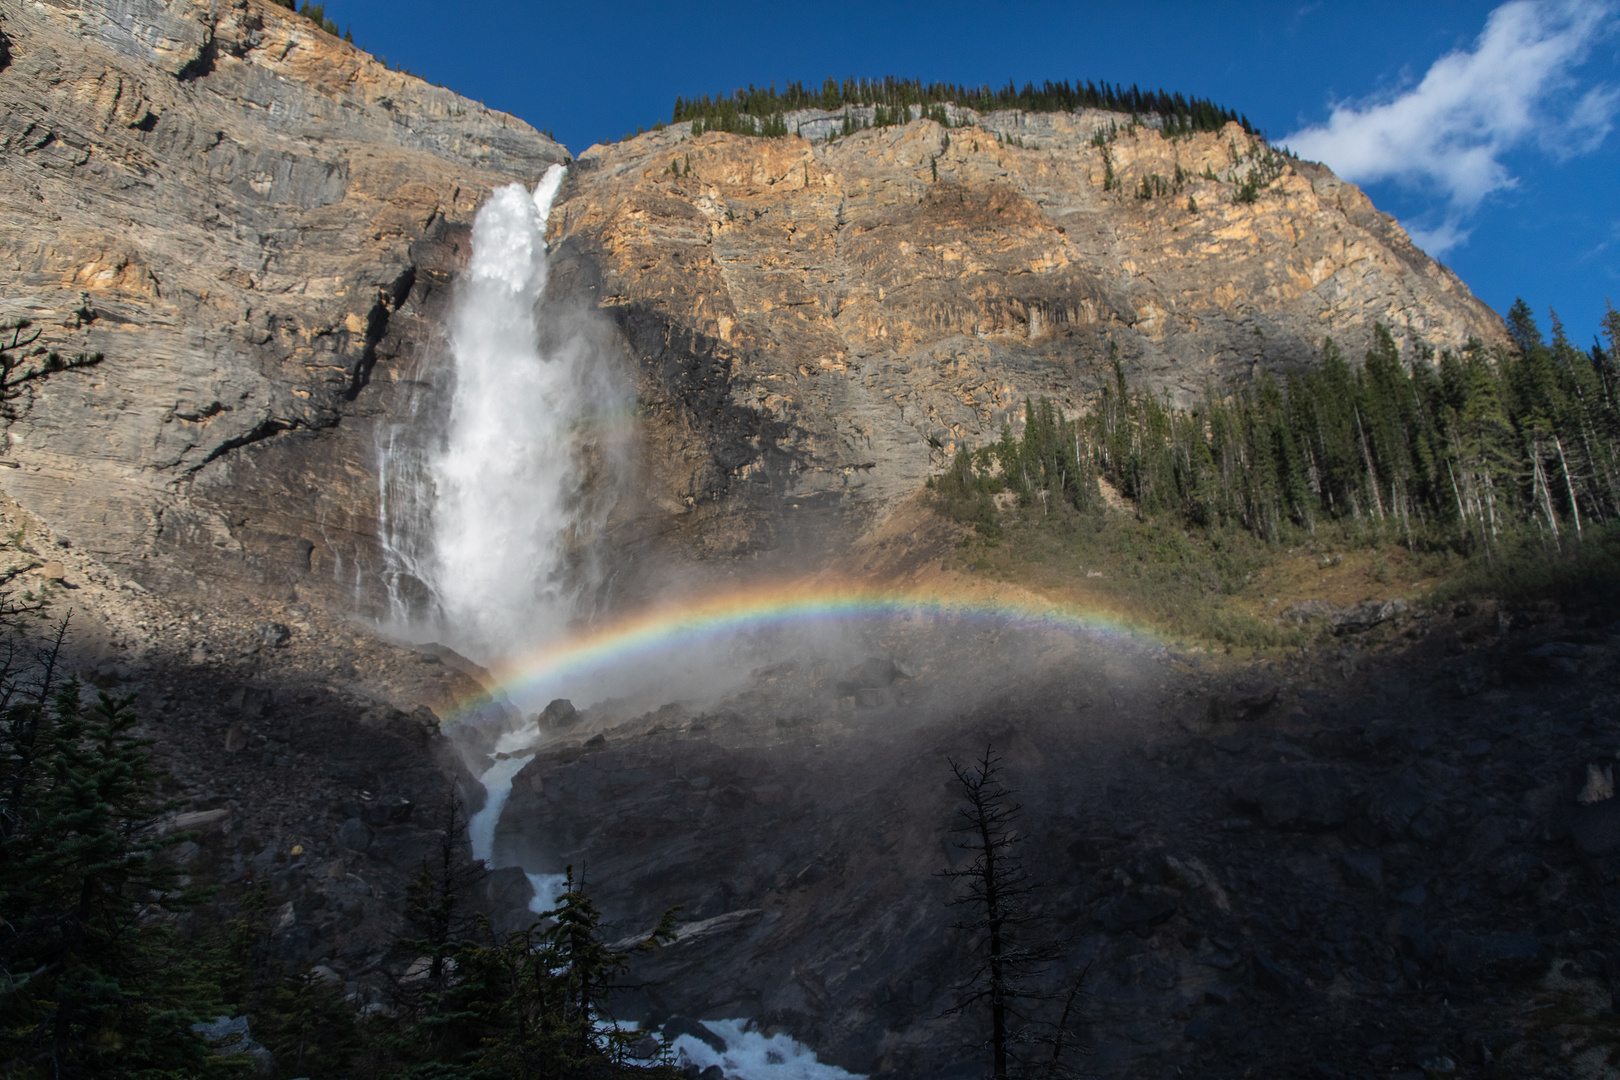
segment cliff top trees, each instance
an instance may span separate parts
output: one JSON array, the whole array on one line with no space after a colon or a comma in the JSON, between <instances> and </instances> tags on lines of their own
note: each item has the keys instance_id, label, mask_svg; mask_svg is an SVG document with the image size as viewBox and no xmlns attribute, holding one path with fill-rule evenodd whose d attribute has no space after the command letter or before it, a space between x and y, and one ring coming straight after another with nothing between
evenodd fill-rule
<instances>
[{"instance_id":1,"label":"cliff top trees","mask_svg":"<svg viewBox=\"0 0 1620 1080\"><path fill-rule=\"evenodd\" d=\"M1132 86L1045 80L1039 87L1029 81L1020 88L1010 80L1003 88L975 87L886 76L882 79L826 79L819 89L791 80L779 92L774 82L767 88L751 85L731 92L690 98L676 97L671 122L701 121L707 130L737 131L744 134L785 134L785 130L762 131L754 122L795 110L810 109L834 112L846 106L876 106L884 109L891 123L909 119L911 106L918 106L920 114L944 122L948 116L941 107L948 104L981 112L1010 109L1039 112L1074 111L1085 108L1136 115L1152 113L1163 117L1167 135L1220 130L1226 123L1237 122L1252 134L1254 130L1247 117L1202 98ZM740 115L748 118L746 124L736 119Z\"/></svg>"},{"instance_id":2,"label":"cliff top trees","mask_svg":"<svg viewBox=\"0 0 1620 1080\"><path fill-rule=\"evenodd\" d=\"M1585 352L1573 346L1555 316L1550 344L1527 306L1519 302L1505 320L1518 349L1473 347L1434 359L1426 350L1406 359L1390 331L1378 325L1362 364L1352 367L1331 339L1324 339L1318 366L1288 371L1281 385L1268 373L1226 394L1211 389L1189 410L1176 409L1154 393L1130 386L1120 365L1075 420L1064 419L1050 401L1026 402L1021 417L1009 416L998 441L986 448L1000 467L995 481L1018 493L1022 505L1093 507L1096 478L1106 479L1146 519L1162 516L1213 530L1237 527L1275 545L1333 522L1359 537L1493 558L1503 542L1542 544L1550 551L1620 516L1620 363L1614 358L1620 315L1610 311L1603 328L1610 342ZM958 505L987 487L967 454L952 466L958 475L935 484L937 505L960 520L981 520L984 513L964 514ZM999 532L992 515L980 531Z\"/></svg>"}]
</instances>

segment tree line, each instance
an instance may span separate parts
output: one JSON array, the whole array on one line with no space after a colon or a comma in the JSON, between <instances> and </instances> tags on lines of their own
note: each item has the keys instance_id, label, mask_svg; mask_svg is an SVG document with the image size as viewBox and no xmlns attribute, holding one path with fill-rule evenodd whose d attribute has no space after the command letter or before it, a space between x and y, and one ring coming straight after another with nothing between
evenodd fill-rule
<instances>
[{"instance_id":1,"label":"tree line","mask_svg":"<svg viewBox=\"0 0 1620 1080\"><path fill-rule=\"evenodd\" d=\"M1030 81L1020 88L1011 80L999 90L988 84L976 87L887 76L882 79L826 79L819 90L797 81L788 81L784 88L747 86L729 93L675 98L671 122L695 121L706 129L767 136L787 134L783 113L810 108L834 113L852 106L882 108L890 123L910 120L912 106L918 106L918 114L950 126L945 104L985 112L1007 109L1041 112L1074 111L1085 108L1135 115L1159 115L1169 135L1221 130L1228 122L1237 122L1250 134L1255 130L1245 116L1204 98L1159 90L1091 82L1045 81L1038 87Z\"/></svg>"},{"instance_id":2,"label":"tree line","mask_svg":"<svg viewBox=\"0 0 1620 1080\"><path fill-rule=\"evenodd\" d=\"M308 19L325 32L335 37L341 37L346 43L354 44L352 29L341 32L337 23L326 15L324 2L317 5L306 0L300 8L296 0L271 0L272 3L301 15Z\"/></svg>"},{"instance_id":3,"label":"tree line","mask_svg":"<svg viewBox=\"0 0 1620 1080\"><path fill-rule=\"evenodd\" d=\"M1521 299L1505 318L1511 347L1471 343L1459 352L1422 350L1407 363L1388 329L1378 325L1361 366L1351 366L1333 340L1325 339L1318 366L1260 378L1226 395L1209 388L1194 407L1180 410L1158 395L1129 385L1119 362L1088 413L1068 418L1051 400L1026 401L1022 431L1005 422L998 443L973 451L963 448L933 486L938 503L951 516L995 530L994 494L1010 490L1025 505L1058 503L1086 512L1099 506L1098 479L1105 479L1144 516L1168 515L1207 529L1241 528L1274 544L1311 533L1328 521L1414 547L1448 547L1490 559L1507 542L1532 538L1557 551L1620 516L1620 314L1609 308L1601 330L1608 343L1576 348L1554 313L1549 338Z\"/></svg>"}]
</instances>

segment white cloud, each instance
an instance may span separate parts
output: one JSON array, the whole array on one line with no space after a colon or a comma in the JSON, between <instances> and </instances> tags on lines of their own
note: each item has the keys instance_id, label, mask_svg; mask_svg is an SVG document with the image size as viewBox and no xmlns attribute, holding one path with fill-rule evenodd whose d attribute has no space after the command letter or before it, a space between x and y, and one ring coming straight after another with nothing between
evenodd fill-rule
<instances>
[{"instance_id":1,"label":"white cloud","mask_svg":"<svg viewBox=\"0 0 1620 1080\"><path fill-rule=\"evenodd\" d=\"M1292 133L1282 141L1302 157L1322 161L1357 184L1389 180L1437 193L1443 202L1437 226L1412 229L1413 239L1436 256L1468 239L1467 219L1491 193L1512 187L1517 182L1501 159L1508 150L1532 141L1559 158L1592 150L1604 140L1614 123L1620 92L1605 86L1594 87L1577 101L1568 101L1572 69L1584 61L1592 42L1614 31L1613 0L1514 0L1493 10L1472 51L1456 50L1437 59L1417 86L1362 101L1336 103L1327 122Z\"/></svg>"}]
</instances>

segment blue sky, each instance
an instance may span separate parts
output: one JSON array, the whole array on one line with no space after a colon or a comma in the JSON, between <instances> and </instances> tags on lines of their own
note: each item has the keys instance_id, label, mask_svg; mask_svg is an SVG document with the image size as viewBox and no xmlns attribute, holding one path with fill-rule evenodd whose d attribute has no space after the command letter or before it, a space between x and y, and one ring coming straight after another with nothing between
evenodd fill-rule
<instances>
[{"instance_id":1,"label":"blue sky","mask_svg":"<svg viewBox=\"0 0 1620 1080\"><path fill-rule=\"evenodd\" d=\"M424 0L329 0L327 13L374 53L552 132L575 152L667 117L675 95L726 91L748 83L888 74L973 84L1065 78L1131 83L1209 97L1248 115L1256 125L1354 180L1500 313L1521 294L1542 318L1555 306L1576 344L1589 345L1608 296L1620 307L1620 131L1620 0L1526 0L1497 4L1442 0L1414 3L1107 3L978 2L777 4L607 2L558 4L498 0L452 5Z\"/></svg>"}]
</instances>

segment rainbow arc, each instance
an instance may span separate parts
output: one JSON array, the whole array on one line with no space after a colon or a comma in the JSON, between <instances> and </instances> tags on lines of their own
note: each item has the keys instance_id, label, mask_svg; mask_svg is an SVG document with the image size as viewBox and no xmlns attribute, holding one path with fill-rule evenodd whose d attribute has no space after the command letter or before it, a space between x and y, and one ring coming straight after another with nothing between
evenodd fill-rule
<instances>
[{"instance_id":1,"label":"rainbow arc","mask_svg":"<svg viewBox=\"0 0 1620 1080\"><path fill-rule=\"evenodd\" d=\"M452 708L444 719L446 726L469 721L495 700L530 700L544 690L615 667L628 668L661 657L702 649L741 635L760 635L777 630L918 617L949 622L1156 640L1155 635L1110 613L1032 599L987 599L972 594L882 589L820 583L796 583L757 586L662 603L563 637L491 670L494 686Z\"/></svg>"}]
</instances>

